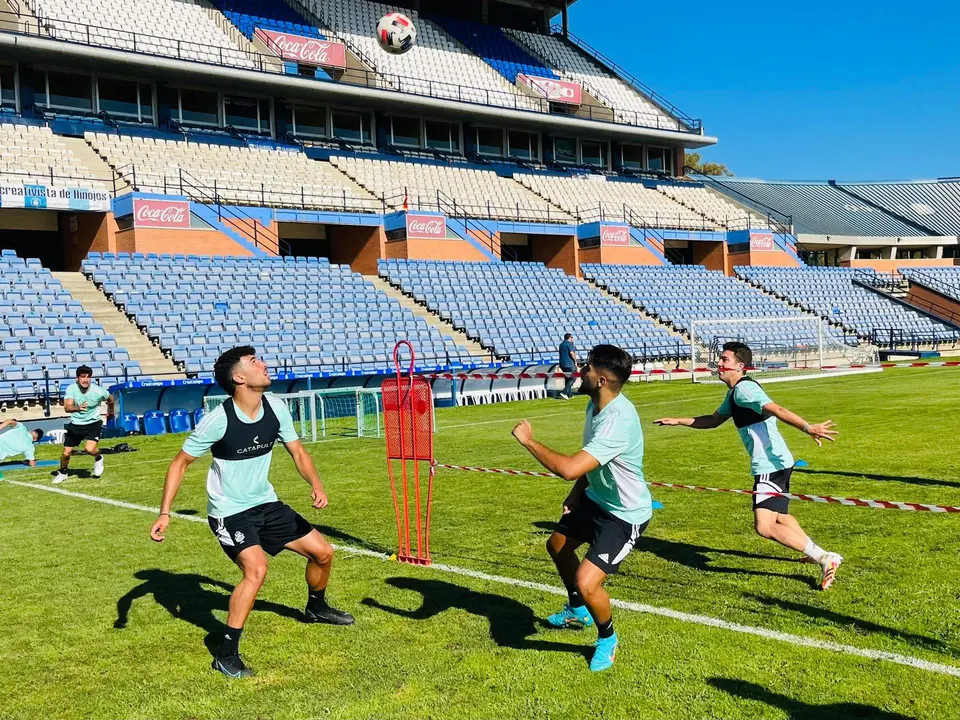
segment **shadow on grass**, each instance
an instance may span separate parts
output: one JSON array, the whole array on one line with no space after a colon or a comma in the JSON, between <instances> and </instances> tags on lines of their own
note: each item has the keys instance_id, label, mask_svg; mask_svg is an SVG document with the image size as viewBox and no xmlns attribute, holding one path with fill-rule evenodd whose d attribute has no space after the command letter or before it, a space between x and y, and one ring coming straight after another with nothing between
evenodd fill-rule
<instances>
[{"instance_id":1,"label":"shadow on grass","mask_svg":"<svg viewBox=\"0 0 960 720\"><path fill-rule=\"evenodd\" d=\"M214 611L227 611L232 585L199 574L178 573L157 569L149 569L136 572L134 577L143 581L117 601L117 617L113 628L122 629L127 627L130 609L135 600L149 595L173 617L190 623L207 633L204 644L214 656L226 626L214 616ZM297 609L263 600L256 600L254 611L271 612L283 617L303 621L303 613Z\"/></svg>"},{"instance_id":2,"label":"shadow on grass","mask_svg":"<svg viewBox=\"0 0 960 720\"><path fill-rule=\"evenodd\" d=\"M827 470L815 470L804 468L795 468L795 472L805 474L857 478L863 478L876 481L889 482L898 482L922 486L938 486L954 488L960 487L960 482L955 482L943 480L909 476L901 476L865 473L853 471Z\"/></svg>"},{"instance_id":3,"label":"shadow on grass","mask_svg":"<svg viewBox=\"0 0 960 720\"><path fill-rule=\"evenodd\" d=\"M348 544L357 547L388 555L394 551L345 532L331 526L319 524L313 524L313 527L327 538L334 541Z\"/></svg>"},{"instance_id":4,"label":"shadow on grass","mask_svg":"<svg viewBox=\"0 0 960 720\"><path fill-rule=\"evenodd\" d=\"M800 702L781 694L773 692L757 684L745 681L721 678L709 678L708 684L733 696L746 699L759 701L783 711L790 720L847 720L861 718L873 720L914 720L910 716L885 711L873 706L857 703L837 703L825 705L817 705Z\"/></svg>"},{"instance_id":5,"label":"shadow on grass","mask_svg":"<svg viewBox=\"0 0 960 720\"><path fill-rule=\"evenodd\" d=\"M747 599L752 599L765 605L805 615L810 618L827 621L836 625L850 627L859 632L881 634L896 639L901 639L913 645L934 651L944 653L953 654L954 650L946 644L941 641L921 635L899 630L844 614L821 608L773 597L763 596L744 592L743 597Z\"/></svg>"},{"instance_id":6,"label":"shadow on grass","mask_svg":"<svg viewBox=\"0 0 960 720\"><path fill-rule=\"evenodd\" d=\"M674 562L695 570L725 574L737 574L785 578L797 581L809 586L816 586L815 578L805 575L783 573L718 566L714 564L714 554L737 558L755 560L766 560L798 564L800 560L771 555L758 554L739 550L719 549L676 541L670 541L644 535L637 542L634 552L649 552L667 561ZM552 522L539 521L532 524L539 529L553 531L557 524Z\"/></svg>"},{"instance_id":7,"label":"shadow on grass","mask_svg":"<svg viewBox=\"0 0 960 720\"><path fill-rule=\"evenodd\" d=\"M460 609L477 616L486 618L490 625L490 636L497 645L514 649L563 652L568 652L588 656L590 648L564 643L526 639L537 632L538 621L531 608L513 599L496 594L473 591L455 584L442 581L402 577L393 577L386 580L387 584L395 588L419 593L422 597L421 606L415 610L409 610L387 606L372 598L361 600L362 604L413 620L428 620L448 610Z\"/></svg>"}]
</instances>

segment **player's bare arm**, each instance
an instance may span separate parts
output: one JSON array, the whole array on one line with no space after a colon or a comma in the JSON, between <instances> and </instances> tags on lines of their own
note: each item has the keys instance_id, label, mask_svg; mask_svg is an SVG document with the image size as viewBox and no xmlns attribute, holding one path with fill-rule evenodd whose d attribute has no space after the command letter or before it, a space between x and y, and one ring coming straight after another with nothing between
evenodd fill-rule
<instances>
[{"instance_id":1,"label":"player's bare arm","mask_svg":"<svg viewBox=\"0 0 960 720\"><path fill-rule=\"evenodd\" d=\"M663 418L655 420L654 424L665 426L677 426L690 427L694 429L712 429L720 426L728 420L730 416L715 412L711 415L683 418Z\"/></svg>"},{"instance_id":2,"label":"player's bare arm","mask_svg":"<svg viewBox=\"0 0 960 720\"><path fill-rule=\"evenodd\" d=\"M538 441L534 438L532 428L529 422L524 420L513 429L513 434L520 444L524 447L549 471L570 482L577 481L588 472L599 467L597 460L588 453L582 450L571 456L564 455L549 448Z\"/></svg>"},{"instance_id":3,"label":"player's bare arm","mask_svg":"<svg viewBox=\"0 0 960 720\"><path fill-rule=\"evenodd\" d=\"M822 446L822 441L826 440L834 442L839 431L833 429L836 425L831 419L821 423L811 424L795 413L775 403L769 403L762 407L765 415L776 417L780 421L797 429L812 437L818 446Z\"/></svg>"},{"instance_id":4,"label":"player's bare arm","mask_svg":"<svg viewBox=\"0 0 960 720\"><path fill-rule=\"evenodd\" d=\"M164 483L162 499L159 516L152 527L150 533L151 538L157 542L162 542L165 538L165 532L169 523L172 505L182 483L186 469L197 459L181 450L173 460L168 469Z\"/></svg>"},{"instance_id":5,"label":"player's bare arm","mask_svg":"<svg viewBox=\"0 0 960 720\"><path fill-rule=\"evenodd\" d=\"M293 460L300 476L311 485L312 492L313 508L320 509L327 507L328 499L321 480L311 457L304 447L301 441L297 440L289 443L285 443L285 447Z\"/></svg>"}]
</instances>

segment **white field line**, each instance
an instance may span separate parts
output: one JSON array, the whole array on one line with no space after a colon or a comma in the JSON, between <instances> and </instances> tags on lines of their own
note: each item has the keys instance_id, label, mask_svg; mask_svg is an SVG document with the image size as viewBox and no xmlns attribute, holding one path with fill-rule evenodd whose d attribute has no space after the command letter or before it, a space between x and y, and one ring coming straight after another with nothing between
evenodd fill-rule
<instances>
[{"instance_id":1,"label":"white field line","mask_svg":"<svg viewBox=\"0 0 960 720\"><path fill-rule=\"evenodd\" d=\"M682 622L756 636L797 646L822 650L873 660L880 660L939 674L960 677L960 667L942 664L896 653L861 648L768 629L735 623L708 616L683 612L666 608L613 599L612 604L616 607L625 610L668 618ZM534 590L557 596L567 596L563 588L536 582L507 577L435 562L429 569L484 581ZM7 484L35 489L121 508L156 514L159 509L151 507L65 490L61 488L3 479ZM362 548L344 545L335 545L335 549L346 553L389 561L389 557L385 554ZM205 517L172 513L172 517L198 523L208 523Z\"/></svg>"}]
</instances>

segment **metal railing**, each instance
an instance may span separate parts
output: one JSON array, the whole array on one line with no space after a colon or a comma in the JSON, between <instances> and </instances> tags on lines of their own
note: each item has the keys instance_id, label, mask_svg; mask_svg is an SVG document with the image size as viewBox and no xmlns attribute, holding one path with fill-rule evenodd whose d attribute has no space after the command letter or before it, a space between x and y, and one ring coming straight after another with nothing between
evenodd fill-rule
<instances>
[{"instance_id":1,"label":"metal railing","mask_svg":"<svg viewBox=\"0 0 960 720\"><path fill-rule=\"evenodd\" d=\"M900 270L907 271L900 274L910 282L915 282L918 284L959 301L960 301L960 284L956 284L946 281L941 278L920 270L905 267ZM958 278L960 278L960 272L958 272Z\"/></svg>"},{"instance_id":2,"label":"metal railing","mask_svg":"<svg viewBox=\"0 0 960 720\"><path fill-rule=\"evenodd\" d=\"M576 206L573 215L580 223L593 222L627 222L636 227L707 231L721 231L723 228L721 224L703 216L693 217L679 213L656 212L650 213L642 213L634 210L624 203L607 203L599 202L595 205Z\"/></svg>"},{"instance_id":3,"label":"metal railing","mask_svg":"<svg viewBox=\"0 0 960 720\"><path fill-rule=\"evenodd\" d=\"M459 208L456 200L437 190L437 204L444 213L463 223L466 232L470 234L476 240L486 245L494 256L503 260L514 261L518 259L517 253L511 247L503 245L496 235L474 219L470 218L466 212Z\"/></svg>"},{"instance_id":4,"label":"metal railing","mask_svg":"<svg viewBox=\"0 0 960 720\"><path fill-rule=\"evenodd\" d=\"M275 74L285 74L284 62L278 57L236 47L212 46L183 40L79 23L70 20L28 16L21 12L1 11L0 22L15 23L17 33L90 46ZM336 71L338 79L333 82L360 85L371 88L491 107L555 115L553 104L545 99L531 97L521 93L466 86L460 84L351 68ZM659 119L651 125L644 114L618 110L614 115L608 107L581 106L577 117L600 122L663 129ZM362 59L362 54L351 45L350 52ZM332 82L322 78L311 78L317 82Z\"/></svg>"},{"instance_id":5,"label":"metal railing","mask_svg":"<svg viewBox=\"0 0 960 720\"><path fill-rule=\"evenodd\" d=\"M704 174L689 166L685 166L683 173L708 187L712 187L725 196L732 197L743 204L766 216L771 228L777 233L791 235L793 234L793 216L781 212L756 200L737 189L728 185L718 178Z\"/></svg>"},{"instance_id":6,"label":"metal railing","mask_svg":"<svg viewBox=\"0 0 960 720\"><path fill-rule=\"evenodd\" d=\"M544 222L570 224L572 220L569 214L551 207L546 201L542 207L532 207L518 204L507 206L492 203L480 204L463 203L459 200L449 200L455 203L458 215L463 214L471 218L526 222ZM434 189L405 188L390 190L381 197L387 207L399 209L406 203L408 209L415 210L444 212L439 195L441 191Z\"/></svg>"}]
</instances>

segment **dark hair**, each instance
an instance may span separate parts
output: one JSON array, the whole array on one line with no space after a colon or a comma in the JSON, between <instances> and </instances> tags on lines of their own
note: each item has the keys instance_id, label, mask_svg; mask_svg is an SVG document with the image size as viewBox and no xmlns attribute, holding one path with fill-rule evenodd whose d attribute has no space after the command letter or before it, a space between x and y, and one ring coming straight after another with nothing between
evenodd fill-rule
<instances>
[{"instance_id":1,"label":"dark hair","mask_svg":"<svg viewBox=\"0 0 960 720\"><path fill-rule=\"evenodd\" d=\"M729 351L733 353L738 362L743 363L745 368L751 368L753 365L751 349L744 343L736 341L724 343L722 351Z\"/></svg>"},{"instance_id":2,"label":"dark hair","mask_svg":"<svg viewBox=\"0 0 960 720\"><path fill-rule=\"evenodd\" d=\"M76 377L78 378L82 375L88 375L93 376L93 371L88 365L82 365L77 368L76 373Z\"/></svg>"},{"instance_id":3,"label":"dark hair","mask_svg":"<svg viewBox=\"0 0 960 720\"><path fill-rule=\"evenodd\" d=\"M251 346L241 346L230 349L219 356L214 366L214 375L217 382L231 397L235 394L236 386L233 380L234 369L241 359L248 356L256 355L256 350Z\"/></svg>"},{"instance_id":4,"label":"dark hair","mask_svg":"<svg viewBox=\"0 0 960 720\"><path fill-rule=\"evenodd\" d=\"M618 347L606 344L596 345L590 352L587 361L595 370L605 370L614 374L620 387L629 380L632 371L633 361L631 355Z\"/></svg>"},{"instance_id":5,"label":"dark hair","mask_svg":"<svg viewBox=\"0 0 960 720\"><path fill-rule=\"evenodd\" d=\"M29 432L34 438L34 442L39 442L42 438L44 436L44 432L40 429L35 429Z\"/></svg>"},{"instance_id":6,"label":"dark hair","mask_svg":"<svg viewBox=\"0 0 960 720\"><path fill-rule=\"evenodd\" d=\"M568 340L572 338L574 336L570 333L566 333L563 338L564 340Z\"/></svg>"}]
</instances>

